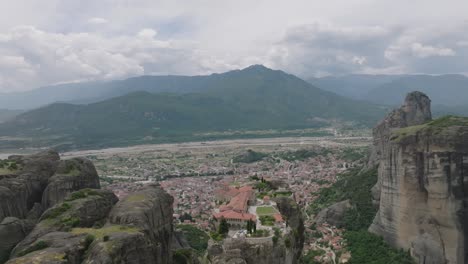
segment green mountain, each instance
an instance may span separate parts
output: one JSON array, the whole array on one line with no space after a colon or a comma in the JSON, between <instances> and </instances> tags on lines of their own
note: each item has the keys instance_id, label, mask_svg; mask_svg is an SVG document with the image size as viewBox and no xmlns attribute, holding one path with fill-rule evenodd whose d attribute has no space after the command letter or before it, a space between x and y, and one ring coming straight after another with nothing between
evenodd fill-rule
<instances>
[{"instance_id":1,"label":"green mountain","mask_svg":"<svg viewBox=\"0 0 468 264\"><path fill-rule=\"evenodd\" d=\"M9 136L31 138L42 144L65 144L69 147L95 147L103 145L132 144L142 143L146 140L153 142L164 142L176 140L190 140L196 138L197 134L204 132L234 130L287 129L319 127L324 125L325 120L334 120L353 121L365 125L372 125L383 116L385 109L375 105L353 100L319 89L292 75L257 65L245 69L207 76L191 77L169 77L173 79L161 86L160 78L137 78L145 85L127 85L111 92L115 94L130 92L129 94L86 105L79 105L63 103L57 103L24 113L12 120L0 125L0 136ZM170 88L180 93L166 93L160 92ZM145 91L131 92L136 89Z\"/></svg>"}]
</instances>

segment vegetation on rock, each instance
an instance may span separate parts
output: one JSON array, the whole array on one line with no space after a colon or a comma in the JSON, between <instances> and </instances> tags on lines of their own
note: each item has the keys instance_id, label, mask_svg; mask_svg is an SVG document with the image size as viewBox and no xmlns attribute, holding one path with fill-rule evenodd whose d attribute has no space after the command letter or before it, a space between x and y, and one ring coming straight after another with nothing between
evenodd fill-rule
<instances>
[{"instance_id":1,"label":"vegetation on rock","mask_svg":"<svg viewBox=\"0 0 468 264\"><path fill-rule=\"evenodd\" d=\"M402 128L393 132L391 140L399 142L410 136L414 136L419 133L430 132L434 134L438 134L445 130L449 130L455 127L464 126L468 126L468 117L449 116L445 116L420 125L413 126Z\"/></svg>"},{"instance_id":2,"label":"vegetation on rock","mask_svg":"<svg viewBox=\"0 0 468 264\"><path fill-rule=\"evenodd\" d=\"M195 249L197 252L201 254L207 249L209 237L207 233L195 227L196 226L188 225L181 224L177 226L177 229L179 229L183 232L184 236L186 239L191 248Z\"/></svg>"},{"instance_id":3,"label":"vegetation on rock","mask_svg":"<svg viewBox=\"0 0 468 264\"><path fill-rule=\"evenodd\" d=\"M340 175L336 183L330 187L320 190L318 199L309 207L309 212L315 214L334 203L349 199L353 207L345 213L344 218L345 238L347 242L348 248L351 252L352 258L349 263L355 264L362 263L385 264L397 264L413 263L411 257L405 252L391 248L383 239L368 232L367 229L372 222L377 210L372 203L372 198L371 189L377 181L377 171L374 169L363 171L359 169L354 169ZM314 263L313 258L317 252L313 252L304 257L303 263Z\"/></svg>"}]
</instances>

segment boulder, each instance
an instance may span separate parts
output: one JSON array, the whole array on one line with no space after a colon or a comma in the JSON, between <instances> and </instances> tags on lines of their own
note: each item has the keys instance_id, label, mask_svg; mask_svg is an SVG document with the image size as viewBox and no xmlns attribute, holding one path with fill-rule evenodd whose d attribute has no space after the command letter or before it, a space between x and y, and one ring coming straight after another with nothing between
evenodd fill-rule
<instances>
[{"instance_id":1,"label":"boulder","mask_svg":"<svg viewBox=\"0 0 468 264\"><path fill-rule=\"evenodd\" d=\"M319 224L326 223L339 227L341 227L344 223L344 216L347 211L352 208L352 206L349 200L345 200L334 204L328 207L323 209L319 212L315 218L315 222Z\"/></svg>"},{"instance_id":2,"label":"boulder","mask_svg":"<svg viewBox=\"0 0 468 264\"><path fill-rule=\"evenodd\" d=\"M0 221L5 217L9 216L21 218L25 218L36 202L40 204L42 195L50 177L54 174L58 163L59 157L58 153L54 151L46 151L34 155L26 156L12 156L8 159L17 163L19 168L15 175L11 175L0 179Z\"/></svg>"},{"instance_id":3,"label":"boulder","mask_svg":"<svg viewBox=\"0 0 468 264\"><path fill-rule=\"evenodd\" d=\"M74 227L91 227L97 223L103 223L111 209L118 199L112 192L103 190L84 189L73 193L68 197L66 201L55 206L49 209L41 216L40 221L34 228L13 250L12 256L17 256L28 247L33 244L42 239L43 236L49 233L61 231L63 232L71 230Z\"/></svg>"},{"instance_id":4,"label":"boulder","mask_svg":"<svg viewBox=\"0 0 468 264\"><path fill-rule=\"evenodd\" d=\"M40 238L40 240L30 245L17 254L19 256L8 261L7 264L24 263L58 263L79 264L83 261L83 256L92 241L93 240L88 238L83 234L74 234L66 232L50 232Z\"/></svg>"},{"instance_id":5,"label":"boulder","mask_svg":"<svg viewBox=\"0 0 468 264\"><path fill-rule=\"evenodd\" d=\"M8 260L11 251L19 242L25 238L28 233L32 230L34 226L34 222L29 220L23 220L13 217L6 217L0 224L0 264Z\"/></svg>"},{"instance_id":6,"label":"boulder","mask_svg":"<svg viewBox=\"0 0 468 264\"><path fill-rule=\"evenodd\" d=\"M48 208L63 201L69 194L75 191L86 188L99 189L100 185L98 174L92 162L84 158L72 158L74 159L60 161L60 162L54 175L49 179L48 184L42 196L42 205L46 208Z\"/></svg>"},{"instance_id":7,"label":"boulder","mask_svg":"<svg viewBox=\"0 0 468 264\"><path fill-rule=\"evenodd\" d=\"M153 244L153 252L158 263L171 263L172 259L171 250L173 234L173 222L172 218L173 212L173 198L156 184L152 184L139 191L129 195L115 205L109 215L109 223L119 225L127 225L136 227L143 231Z\"/></svg>"},{"instance_id":8,"label":"boulder","mask_svg":"<svg viewBox=\"0 0 468 264\"><path fill-rule=\"evenodd\" d=\"M154 253L153 244L146 235L140 232L128 232L119 230L108 235L107 241L100 240L95 242L88 251L85 260L81 263L86 264L102 264L125 263L143 264L146 263L164 263L162 262L158 262L158 257Z\"/></svg>"}]
</instances>

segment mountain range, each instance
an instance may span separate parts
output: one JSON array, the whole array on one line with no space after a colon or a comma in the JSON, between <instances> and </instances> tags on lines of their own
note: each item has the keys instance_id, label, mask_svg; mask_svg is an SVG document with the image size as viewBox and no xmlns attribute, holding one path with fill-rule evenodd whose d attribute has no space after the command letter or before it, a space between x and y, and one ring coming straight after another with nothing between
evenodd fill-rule
<instances>
[{"instance_id":1,"label":"mountain range","mask_svg":"<svg viewBox=\"0 0 468 264\"><path fill-rule=\"evenodd\" d=\"M412 91L420 91L425 93L431 97L433 105L435 105L435 112L443 111L444 112L448 111L457 112L467 107L466 98L468 98L468 77L456 74L434 75L358 75L332 76L308 79L311 84L321 88L347 97L362 100L366 100L378 104L396 106L403 100L405 95Z\"/></svg>"},{"instance_id":2,"label":"mountain range","mask_svg":"<svg viewBox=\"0 0 468 264\"><path fill-rule=\"evenodd\" d=\"M330 120L347 121L368 126L372 125L385 113L386 109L377 105L344 97L318 88L293 75L259 65L255 65L244 69L205 76L146 76L107 83L102 83L96 86L96 97L79 97L83 101L88 100L92 103L79 104L63 103L55 103L22 113L15 118L0 125L0 136L27 138L34 138L36 143L42 141L48 144L68 144L74 147L139 143L144 142L163 142L175 140L193 139L193 136L204 132L234 130L291 129L318 127L326 125ZM90 88L86 88L87 95L91 95Z\"/></svg>"}]
</instances>

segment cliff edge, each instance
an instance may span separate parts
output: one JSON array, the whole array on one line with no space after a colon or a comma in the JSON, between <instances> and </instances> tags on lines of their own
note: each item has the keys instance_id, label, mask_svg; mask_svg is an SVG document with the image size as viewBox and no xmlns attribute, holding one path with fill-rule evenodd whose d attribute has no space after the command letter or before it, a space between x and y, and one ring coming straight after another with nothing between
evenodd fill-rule
<instances>
[{"instance_id":1,"label":"cliff edge","mask_svg":"<svg viewBox=\"0 0 468 264\"><path fill-rule=\"evenodd\" d=\"M462 264L468 261L467 252L467 228L468 220L466 199L468 195L468 128L468 118L450 116L432 120L430 110L430 99L420 92L413 92L407 96L405 103L401 108L394 111L374 129L374 161L379 167L377 184L373 190L375 200L379 207L378 213L368 231L382 236L392 246L410 251L411 255L420 263L429 264Z\"/></svg>"}]
</instances>

